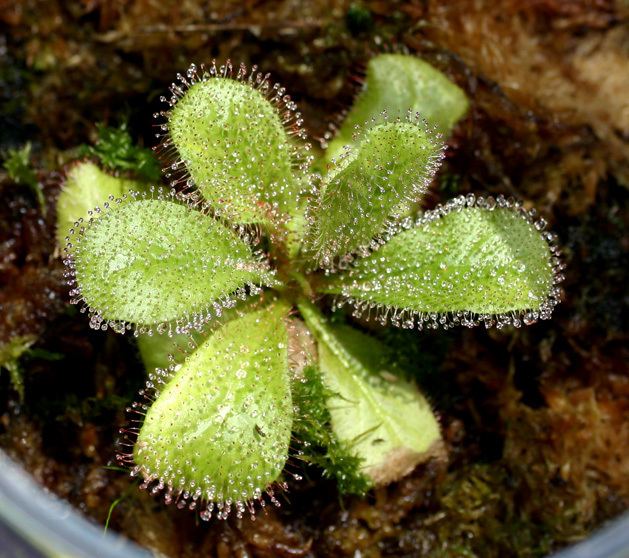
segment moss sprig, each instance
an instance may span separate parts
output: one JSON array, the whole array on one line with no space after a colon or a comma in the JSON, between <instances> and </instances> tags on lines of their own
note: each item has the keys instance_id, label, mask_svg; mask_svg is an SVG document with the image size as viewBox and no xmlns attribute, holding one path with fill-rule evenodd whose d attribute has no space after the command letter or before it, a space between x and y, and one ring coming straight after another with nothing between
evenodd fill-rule
<instances>
[{"instance_id":1,"label":"moss sprig","mask_svg":"<svg viewBox=\"0 0 629 558\"><path fill-rule=\"evenodd\" d=\"M371 482L361 471L362 460L359 455L353 452L349 442L339 440L331 429L331 417L328 405L330 399L338 395L324 384L321 373L315 365L307 365L303 371L303 376L293 381L293 398L297 406L294 434L301 444L299 458L310 464L320 467L326 476L337 480L339 491L344 493L363 495L371 488Z\"/></svg>"}]
</instances>

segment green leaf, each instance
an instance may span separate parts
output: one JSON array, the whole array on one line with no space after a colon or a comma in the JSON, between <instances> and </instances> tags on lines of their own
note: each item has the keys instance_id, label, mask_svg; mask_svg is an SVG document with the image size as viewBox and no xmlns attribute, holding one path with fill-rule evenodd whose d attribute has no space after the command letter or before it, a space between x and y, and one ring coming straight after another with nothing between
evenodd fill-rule
<instances>
[{"instance_id":1,"label":"green leaf","mask_svg":"<svg viewBox=\"0 0 629 558\"><path fill-rule=\"evenodd\" d=\"M99 219L91 221L84 230L80 230L74 245L70 245L72 256L67 261L78 285L72 294L84 300L92 312L91 326L96 327L112 326L121 331L126 321L142 326L159 325L156 332L165 333L165 322L175 322L178 333L197 327L210 319L211 315L220 316L222 308L234 305L233 293L244 298L246 284L252 292L257 292L260 284L273 285L273 273L269 271L268 265L253 254L249 245L228 229L207 215L171 200L142 199L108 208Z\"/></svg>"},{"instance_id":2,"label":"green leaf","mask_svg":"<svg viewBox=\"0 0 629 558\"><path fill-rule=\"evenodd\" d=\"M17 183L26 185L34 189L39 185L35 171L32 169L30 160L32 147L30 143L26 143L23 147L9 150L7 157L3 165L10 179Z\"/></svg>"},{"instance_id":3,"label":"green leaf","mask_svg":"<svg viewBox=\"0 0 629 558\"><path fill-rule=\"evenodd\" d=\"M70 229L74 228L74 223L80 218L87 220L89 212L111 196L115 198L121 198L126 192L147 190L146 185L140 182L113 176L104 172L94 163L85 161L74 164L68 172L57 201L57 225L56 236L58 245L62 247L66 245ZM92 218L98 217L98 213L93 213Z\"/></svg>"},{"instance_id":4,"label":"green leaf","mask_svg":"<svg viewBox=\"0 0 629 558\"><path fill-rule=\"evenodd\" d=\"M314 259L324 266L330 266L334 258L375 246L374 237L384 231L389 223L416 202L425 191L442 157L442 146L420 121L411 118L406 120L380 124L370 129L356 148L348 151L334 165L324 178L318 203L312 211L312 228L307 249L314 253Z\"/></svg>"},{"instance_id":5,"label":"green leaf","mask_svg":"<svg viewBox=\"0 0 629 558\"><path fill-rule=\"evenodd\" d=\"M548 233L542 234L543 222L534 223L532 214L517 209L500 197L497 205L493 198L475 200L473 195L457 197L446 205L424 215L417 225L396 234L380 249L355 263L347 273L334 277L320 288L322 292L340 294L350 300L360 312L382 308L394 324L412 328L417 317L419 327L428 320L432 325L454 323L471 326L478 323L478 314L490 326L493 322L492 314L498 315L498 326L510 323L519 326L523 315L525 323L549 317L558 297L556 282L561 278L557 273L561 263L552 255L557 249L547 242L553 237Z\"/></svg>"},{"instance_id":6,"label":"green leaf","mask_svg":"<svg viewBox=\"0 0 629 558\"><path fill-rule=\"evenodd\" d=\"M413 56L400 54L381 54L368 62L365 86L353 105L338 134L327 149L326 160L330 161L341 153L343 145L353 145L356 130L369 126L371 122L380 122L384 111L391 117L403 117L409 112L418 113L432 126L447 137L454 126L467 112L469 104L464 92L442 73L426 62Z\"/></svg>"},{"instance_id":7,"label":"green leaf","mask_svg":"<svg viewBox=\"0 0 629 558\"><path fill-rule=\"evenodd\" d=\"M199 500L210 503L201 513L202 519L208 519L216 502L219 517L226 517L233 503L239 517L244 512L246 501L263 499L263 492L278 479L288 456L293 414L288 365L288 339L286 325L289 307L281 302L275 302L262 309L247 313L221 327L165 379L161 373L152 376L148 385L156 385L158 392L156 400L148 410L134 449L135 472L144 476L146 484L157 481L157 486L166 489L166 501L176 498L195 507Z\"/></svg>"},{"instance_id":8,"label":"green leaf","mask_svg":"<svg viewBox=\"0 0 629 558\"><path fill-rule=\"evenodd\" d=\"M262 74L246 76L242 67L236 79L225 77L231 70L230 64L219 78L216 68L199 76L194 69L190 85L184 93L182 88L175 89L182 97L173 100L174 105L167 117L170 138L189 174L203 195L213 207L228 219L240 223L275 223L285 220L296 212L302 188L302 181L294 174L292 166L299 163L300 149L287 133L285 123L290 121L301 137L299 114L294 114L295 106L278 86L272 87Z\"/></svg>"},{"instance_id":9,"label":"green leaf","mask_svg":"<svg viewBox=\"0 0 629 558\"><path fill-rule=\"evenodd\" d=\"M387 350L379 341L348 326L328 324L311 303L300 303L299 310L318 341L319 363L325 386L335 395L327 400L333 432L340 441L349 444L350 449L361 459L361 471L376 485L387 484L408 474L420 463L443 452L439 426L429 404L413 384L394 374L395 367L387 356Z\"/></svg>"}]
</instances>

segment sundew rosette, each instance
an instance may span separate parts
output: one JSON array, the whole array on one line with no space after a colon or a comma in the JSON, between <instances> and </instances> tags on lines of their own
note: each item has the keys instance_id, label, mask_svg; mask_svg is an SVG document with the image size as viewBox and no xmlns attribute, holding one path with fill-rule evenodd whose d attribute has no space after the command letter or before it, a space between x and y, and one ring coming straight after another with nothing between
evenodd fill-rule
<instances>
[{"instance_id":1,"label":"sundew rosette","mask_svg":"<svg viewBox=\"0 0 629 558\"><path fill-rule=\"evenodd\" d=\"M259 71L225 65L193 66L172 85L167 109L156 115L164 119L161 150L167 158L172 190L144 188L132 192L122 177L104 176L100 169L78 168L60 196L59 208L70 208L76 221L71 225L64 210L57 215L68 233L65 259L72 300L88 313L91 327L136 334L149 377L138 401L129 407L130 423L122 432L119 458L152 494L161 494L166 503L197 511L204 520L249 514L269 504L279 505L288 480L299 480L303 467L316 466L338 481L340 491L357 495L398 480L428 459L446 458L436 411L385 344L351 320L330 319L325 306L350 306L353 316L407 329L523 325L549 318L559 300L563 266L556 240L533 211L503 197L460 196L419 215L415 213L444 155L443 137L468 110L464 93L435 69L411 59L385 56L373 63L374 90L360 95L350 142L328 157L324 154L314 172L299 113L285 90ZM390 114L382 110L383 77L387 71L402 93ZM85 187L91 197L102 193L103 205L80 214L77 198ZM428 98L444 101L422 115L416 112ZM423 80L419 88L407 76ZM431 93L418 100L418 91Z\"/></svg>"}]
</instances>

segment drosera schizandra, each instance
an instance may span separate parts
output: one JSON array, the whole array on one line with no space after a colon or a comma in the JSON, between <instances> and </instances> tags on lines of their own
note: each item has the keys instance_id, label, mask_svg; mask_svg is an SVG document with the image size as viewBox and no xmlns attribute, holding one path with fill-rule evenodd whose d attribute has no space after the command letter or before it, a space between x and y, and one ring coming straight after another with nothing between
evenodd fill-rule
<instances>
[{"instance_id":1,"label":"drosera schizandra","mask_svg":"<svg viewBox=\"0 0 629 558\"><path fill-rule=\"evenodd\" d=\"M240 516L279 501L277 495L286 486L287 464L310 463L337 479L341 492L358 494L399 479L429 458L446 458L436 413L414 382L402 378L386 346L351 322L334 324L318 301L331 296L335 305L350 304L356 316L374 318L382 325L421 329L479 325L520 327L549 317L559 300L563 266L555 236L545 231L546 223L518 202L501 197L460 196L418 216L414 213L443 157L443 138L465 113L469 104L462 91L434 69L409 57L385 56L370 62L402 90L389 116L382 111L383 82L359 97L360 110L353 112L351 142L330 158L323 152L315 165L296 106L280 85L273 85L267 74L230 65L191 66L172 86L167 110L160 112L162 154L171 158L166 171L173 189L156 188L135 192L104 180L116 193L102 191L103 204L76 218L68 233L65 259L72 300L88 313L93 328L135 332L148 374L147 386L130 410L132 421L124 433L119 458L147 489L181 508L196 510L202 518ZM80 175L72 189L61 193L59 205L85 188L98 188L96 179L81 187ZM444 102L433 110L426 106L427 98Z\"/></svg>"}]
</instances>

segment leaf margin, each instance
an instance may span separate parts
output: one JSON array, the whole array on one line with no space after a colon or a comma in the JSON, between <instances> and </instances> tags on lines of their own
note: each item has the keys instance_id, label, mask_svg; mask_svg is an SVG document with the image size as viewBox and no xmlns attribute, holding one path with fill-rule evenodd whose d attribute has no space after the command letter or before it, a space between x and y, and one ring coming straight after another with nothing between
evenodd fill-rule
<instances>
[{"instance_id":1,"label":"leaf margin","mask_svg":"<svg viewBox=\"0 0 629 558\"><path fill-rule=\"evenodd\" d=\"M136 323L125 320L105 317L99 309L93 307L84 299L77 276L75 246L92 226L97 226L100 219L94 217L100 217L107 212L134 201L154 200L172 202L211 219L211 209L205 204L200 204L187 196L173 190L165 191L161 189L146 191L130 191L117 198L110 195L108 201L88 212L87 219L79 218L70 232L64 251L65 278L69 287L70 303L78 305L81 313L86 313L89 317L91 328L105 330L110 328L117 333L124 333L132 330L134 336L153 333L153 327L157 333L178 334L186 334L201 329L210 321L221 316L224 310L230 309L237 303L237 299L244 300L249 296L261 293L264 286L271 287L278 285L275 270L271 269L268 261L262 251L253 247L254 239L249 229L243 226L231 227L215 219L215 223L230 231L251 249L251 255L265 273L264 280L258 283L246 282L240 287L223 297L212 301L208 301L205 307L194 312L190 312L180 317L167 320L156 320L149 324Z\"/></svg>"},{"instance_id":2,"label":"leaf margin","mask_svg":"<svg viewBox=\"0 0 629 558\"><path fill-rule=\"evenodd\" d=\"M427 224L452 212L466 208L476 207L492 211L498 208L511 210L538 231L548 247L552 269L552 282L546 297L537 308L517 309L502 313L479 313L468 311L436 312L422 312L396 306L383 304L363 299L331 289L330 285L339 275L326 277L315 289L320 294L333 295L332 309L337 310L347 305L352 309L354 317L372 319L371 313L375 314L375 319L383 326L389 323L394 326L406 329L447 329L457 326L474 327L484 323L486 328L497 327L531 325L540 320L549 320L554 309L561 302L562 294L560 286L564 279L563 271L566 267L561 258L561 251L556 234L545 230L547 226L546 220L538 216L536 209L525 210L523 201L512 198L506 199L503 195L482 197L471 193L458 196L425 212L416 221L408 218L399 223L376 247L375 251L396 235L409 229ZM356 259L346 262L345 269L351 273L352 265Z\"/></svg>"}]
</instances>

